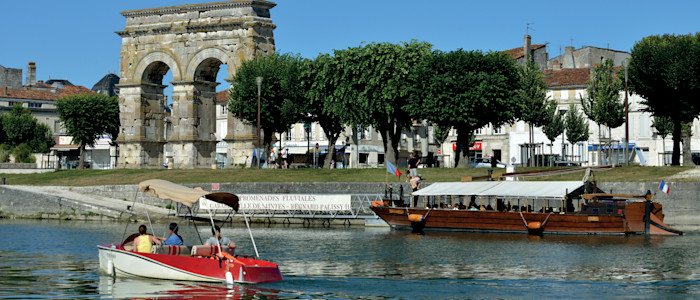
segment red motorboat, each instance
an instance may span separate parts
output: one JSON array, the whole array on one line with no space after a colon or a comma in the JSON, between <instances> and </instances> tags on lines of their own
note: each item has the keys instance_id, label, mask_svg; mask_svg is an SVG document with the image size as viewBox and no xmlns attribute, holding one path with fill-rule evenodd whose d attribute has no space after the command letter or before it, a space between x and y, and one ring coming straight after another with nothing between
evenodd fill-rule
<instances>
[{"instance_id":1,"label":"red motorboat","mask_svg":"<svg viewBox=\"0 0 700 300\"><path fill-rule=\"evenodd\" d=\"M119 244L98 245L100 268L110 275L117 276L129 276L159 279L236 283L259 283L279 281L283 280L282 276L277 265L271 262L258 259L257 248L253 239L256 257L237 255L225 245L163 246L153 246L152 253L142 253L133 251L133 239L139 235L134 233ZM238 206L238 196L228 193L212 193L202 190L190 188L162 180L147 180L139 184L139 193L145 193L161 199L176 201L191 208L197 202L213 203L219 207L223 205L237 212ZM210 212L210 221L214 223Z\"/></svg>"}]
</instances>

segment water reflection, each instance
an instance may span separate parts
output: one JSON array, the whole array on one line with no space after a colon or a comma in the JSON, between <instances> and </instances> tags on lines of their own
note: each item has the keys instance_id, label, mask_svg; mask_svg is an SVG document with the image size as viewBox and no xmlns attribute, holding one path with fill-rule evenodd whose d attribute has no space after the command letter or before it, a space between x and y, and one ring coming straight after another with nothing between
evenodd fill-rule
<instances>
[{"instance_id":1,"label":"water reflection","mask_svg":"<svg viewBox=\"0 0 700 300\"><path fill-rule=\"evenodd\" d=\"M678 237L548 235L537 237L519 234L498 234L430 232L423 235L383 228L335 227L253 226L252 231L262 258L279 264L285 281L252 286L214 284L121 278L114 279L100 273L95 245L119 241L124 231L124 224L116 223L0 220L0 240L11 241L0 244L0 298L140 298L163 299L200 298L285 298L465 298L469 297L510 298L515 295L544 297L562 295L584 298L621 296L635 298L674 297L700 297L700 258L696 251L700 236L692 234ZM240 254L254 253L245 227L223 227L223 234L235 240ZM198 243L198 233L205 237L210 234L207 228L199 228L199 232L183 228L181 232L187 243ZM166 225L153 224L159 230Z\"/></svg>"},{"instance_id":2,"label":"water reflection","mask_svg":"<svg viewBox=\"0 0 700 300\"><path fill-rule=\"evenodd\" d=\"M276 299L279 291L272 289L268 289L247 285L235 285L227 286L223 284L210 283L184 282L180 282L160 280L151 280L136 278L115 278L107 276L100 276L99 281L99 294L117 299L189 299L193 298L200 299L251 299L255 298L270 299Z\"/></svg>"}]
</instances>

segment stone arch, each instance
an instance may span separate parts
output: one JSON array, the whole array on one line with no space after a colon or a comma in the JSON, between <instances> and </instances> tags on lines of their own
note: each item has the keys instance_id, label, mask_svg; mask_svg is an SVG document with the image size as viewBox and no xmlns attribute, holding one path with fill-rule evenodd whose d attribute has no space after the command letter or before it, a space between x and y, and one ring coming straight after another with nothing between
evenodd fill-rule
<instances>
[{"instance_id":1,"label":"stone arch","mask_svg":"<svg viewBox=\"0 0 700 300\"><path fill-rule=\"evenodd\" d=\"M215 81L218 70L220 64L227 64L229 68L228 75L230 80L232 76L232 70L234 67L230 56L226 52L226 51L217 47L204 48L198 52L190 59L186 69L186 74L193 77L186 79L189 80L198 80Z\"/></svg>"},{"instance_id":2,"label":"stone arch","mask_svg":"<svg viewBox=\"0 0 700 300\"><path fill-rule=\"evenodd\" d=\"M147 54L139 61L131 77L135 81L142 81L144 76L151 76L150 71L163 71L161 70L152 70L155 68L163 69L163 64L168 67L160 76L162 82L162 77L169 70L171 70L174 81L180 81L182 77L182 74L180 66L176 59L171 54L161 51L155 51Z\"/></svg>"},{"instance_id":3,"label":"stone arch","mask_svg":"<svg viewBox=\"0 0 700 300\"><path fill-rule=\"evenodd\" d=\"M121 133L116 141L119 145L118 167L126 168L161 167L167 162L167 167L184 168L212 167L216 152L216 105L215 98L216 78L220 64L227 64L229 78L233 75L237 64L258 54L274 52L273 31L275 27L270 17L270 10L277 4L267 1L249 1L237 0L220 2L126 11L121 13L126 19L125 29L116 33L122 38L120 57L120 107ZM230 157L242 157L237 163L248 161L245 157L253 153L251 129L242 127L236 131L230 129L226 139L236 142L236 153L229 147L227 152ZM162 79L169 69L173 76L172 110L170 116L165 112L166 104ZM232 117L229 112L227 127L232 128Z\"/></svg>"}]
</instances>

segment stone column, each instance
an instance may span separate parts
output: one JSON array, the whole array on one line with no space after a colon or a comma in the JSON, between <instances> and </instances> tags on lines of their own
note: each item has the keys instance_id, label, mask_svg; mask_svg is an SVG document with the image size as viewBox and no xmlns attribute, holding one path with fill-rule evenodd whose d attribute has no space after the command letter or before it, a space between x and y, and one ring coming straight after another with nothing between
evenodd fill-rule
<instances>
[{"instance_id":1,"label":"stone column","mask_svg":"<svg viewBox=\"0 0 700 300\"><path fill-rule=\"evenodd\" d=\"M153 84L119 84L120 92L119 104L120 108L120 134L116 141L119 146L119 158L117 163L119 168L151 168L161 166L163 159L162 148L165 141L163 136L164 98L162 93L164 86Z\"/></svg>"},{"instance_id":2,"label":"stone column","mask_svg":"<svg viewBox=\"0 0 700 300\"><path fill-rule=\"evenodd\" d=\"M216 142L215 135L215 107L213 90L217 83L188 81L173 82L173 97L172 118L173 132L169 142L172 146L172 151L174 168L208 168L215 163Z\"/></svg>"},{"instance_id":3,"label":"stone column","mask_svg":"<svg viewBox=\"0 0 700 300\"><path fill-rule=\"evenodd\" d=\"M245 124L240 118L235 117L229 110L227 120L227 135L224 140L228 143L227 156L229 165L238 166L249 167L251 166L253 150L256 142L256 134L257 134L255 126Z\"/></svg>"}]
</instances>

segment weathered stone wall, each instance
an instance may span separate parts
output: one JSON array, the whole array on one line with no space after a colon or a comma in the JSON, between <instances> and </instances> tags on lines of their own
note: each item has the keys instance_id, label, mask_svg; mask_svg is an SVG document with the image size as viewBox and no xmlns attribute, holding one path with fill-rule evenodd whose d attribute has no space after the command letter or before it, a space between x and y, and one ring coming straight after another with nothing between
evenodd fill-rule
<instances>
[{"instance_id":1,"label":"weathered stone wall","mask_svg":"<svg viewBox=\"0 0 700 300\"><path fill-rule=\"evenodd\" d=\"M22 69L6 68L0 65L0 89L4 89L5 86L9 89L22 89ZM4 91L0 91L1 94Z\"/></svg>"}]
</instances>

